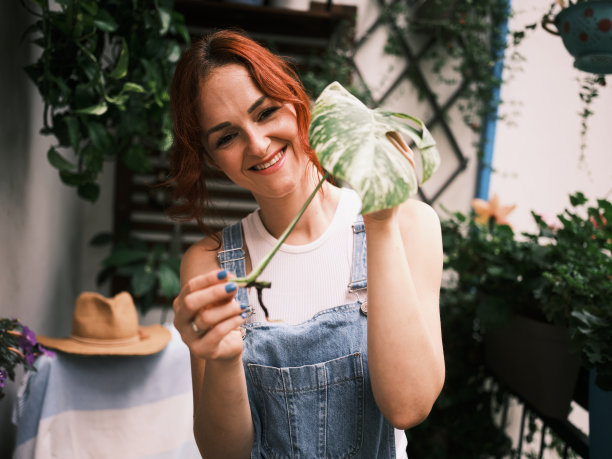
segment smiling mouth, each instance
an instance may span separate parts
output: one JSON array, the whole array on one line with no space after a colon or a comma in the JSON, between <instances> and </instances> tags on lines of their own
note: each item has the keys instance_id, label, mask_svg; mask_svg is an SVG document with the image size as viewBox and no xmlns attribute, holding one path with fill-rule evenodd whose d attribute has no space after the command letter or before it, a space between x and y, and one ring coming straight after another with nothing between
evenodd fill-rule
<instances>
[{"instance_id":1,"label":"smiling mouth","mask_svg":"<svg viewBox=\"0 0 612 459\"><path fill-rule=\"evenodd\" d=\"M286 151L287 146L285 146L275 155L269 161L259 164L256 165L251 168L255 170L260 171L267 169L271 167L279 161L284 155Z\"/></svg>"}]
</instances>

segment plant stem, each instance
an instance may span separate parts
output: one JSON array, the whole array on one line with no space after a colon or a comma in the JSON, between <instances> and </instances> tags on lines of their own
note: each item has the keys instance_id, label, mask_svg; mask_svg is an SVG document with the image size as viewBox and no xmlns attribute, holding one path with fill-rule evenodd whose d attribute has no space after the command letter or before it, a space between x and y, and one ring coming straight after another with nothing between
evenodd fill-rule
<instances>
[{"instance_id":1,"label":"plant stem","mask_svg":"<svg viewBox=\"0 0 612 459\"><path fill-rule=\"evenodd\" d=\"M271 286L270 282L261 281L257 281L257 279L264 270L275 255L294 228L301 217L329 175L329 173L325 172L321 179L296 216L283 233L274 247L251 273L246 277L232 280L239 286L244 287L268 288Z\"/></svg>"}]
</instances>

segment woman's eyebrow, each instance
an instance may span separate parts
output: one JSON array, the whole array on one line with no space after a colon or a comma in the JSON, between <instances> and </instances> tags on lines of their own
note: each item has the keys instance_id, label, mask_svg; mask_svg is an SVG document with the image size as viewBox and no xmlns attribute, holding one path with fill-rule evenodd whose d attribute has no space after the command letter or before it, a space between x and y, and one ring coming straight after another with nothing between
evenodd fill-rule
<instances>
[{"instance_id":1,"label":"woman's eyebrow","mask_svg":"<svg viewBox=\"0 0 612 459\"><path fill-rule=\"evenodd\" d=\"M206 132L205 135L207 137L214 132L223 129L228 126L230 126L230 122L223 122L213 127ZM267 97L268 96L264 95L259 98L247 109L247 113L251 113L264 102Z\"/></svg>"},{"instance_id":2,"label":"woman's eyebrow","mask_svg":"<svg viewBox=\"0 0 612 459\"><path fill-rule=\"evenodd\" d=\"M205 133L205 137L207 137L214 132L226 128L224 127L230 126L230 123L228 122L224 122L215 126L210 129Z\"/></svg>"},{"instance_id":3,"label":"woman's eyebrow","mask_svg":"<svg viewBox=\"0 0 612 459\"><path fill-rule=\"evenodd\" d=\"M248 108L247 113L251 113L259 106L260 106L267 97L268 96L264 95L259 98Z\"/></svg>"}]
</instances>

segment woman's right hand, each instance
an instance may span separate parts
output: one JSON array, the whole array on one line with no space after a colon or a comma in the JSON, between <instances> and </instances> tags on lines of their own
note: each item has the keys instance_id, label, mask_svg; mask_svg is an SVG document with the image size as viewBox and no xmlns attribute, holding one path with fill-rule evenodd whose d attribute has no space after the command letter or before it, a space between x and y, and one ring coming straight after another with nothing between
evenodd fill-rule
<instances>
[{"instance_id":1,"label":"woman's right hand","mask_svg":"<svg viewBox=\"0 0 612 459\"><path fill-rule=\"evenodd\" d=\"M215 270L193 278L186 282L178 296L173 303L174 315L174 324L194 357L207 360L233 360L241 357L243 346L241 334L238 327L244 323L246 315L238 302L234 299L238 288L225 270Z\"/></svg>"}]
</instances>

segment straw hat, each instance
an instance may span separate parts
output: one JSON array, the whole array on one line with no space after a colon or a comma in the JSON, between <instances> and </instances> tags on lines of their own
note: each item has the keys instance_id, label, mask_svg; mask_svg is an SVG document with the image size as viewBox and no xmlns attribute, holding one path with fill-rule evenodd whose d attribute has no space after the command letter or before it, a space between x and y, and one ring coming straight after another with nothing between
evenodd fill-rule
<instances>
[{"instance_id":1,"label":"straw hat","mask_svg":"<svg viewBox=\"0 0 612 459\"><path fill-rule=\"evenodd\" d=\"M95 355L145 355L157 353L165 347L171 338L171 332L161 325L139 326L138 321L138 315L131 295L127 292L122 292L112 298L107 298L95 292L82 292L76 300L73 314L72 333L68 338L54 338L38 335L37 339L43 346L72 354Z\"/></svg>"}]
</instances>

